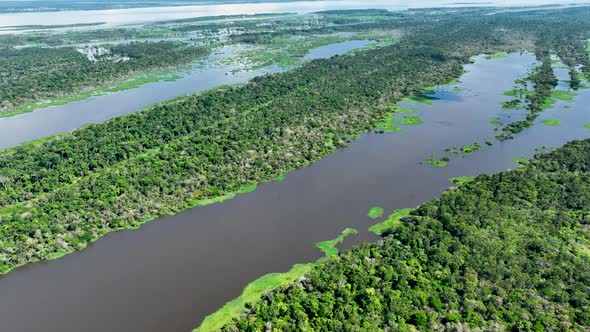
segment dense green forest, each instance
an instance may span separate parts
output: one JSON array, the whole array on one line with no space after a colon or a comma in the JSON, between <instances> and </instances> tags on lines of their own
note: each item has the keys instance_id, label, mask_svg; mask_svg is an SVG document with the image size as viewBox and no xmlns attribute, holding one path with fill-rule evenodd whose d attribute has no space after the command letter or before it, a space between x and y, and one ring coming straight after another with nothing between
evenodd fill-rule
<instances>
[{"instance_id":1,"label":"dense green forest","mask_svg":"<svg viewBox=\"0 0 590 332\"><path fill-rule=\"evenodd\" d=\"M84 48L79 51L72 47L56 48L26 48L22 49L0 48L0 111L13 109L26 103L64 96L121 81L134 74L138 74L153 70L161 70L189 63L200 57L209 54L210 48L203 46L194 46L170 42L155 42L153 43L135 43Z\"/></svg>"},{"instance_id":2,"label":"dense green forest","mask_svg":"<svg viewBox=\"0 0 590 332\"><path fill-rule=\"evenodd\" d=\"M268 292L259 302L249 306L249 313L227 325L223 331L447 331L451 330L518 331L587 331L590 323L590 140L572 142L549 154L539 155L521 168L491 175L482 175L445 193L439 198L422 205L384 234L384 238L377 243L363 244L331 258L329 262L319 264L299 282Z\"/></svg>"},{"instance_id":3,"label":"dense green forest","mask_svg":"<svg viewBox=\"0 0 590 332\"><path fill-rule=\"evenodd\" d=\"M590 9L574 8L545 14L541 11L488 15L482 10L421 10L395 15L393 20L379 20L355 25L355 29L401 30L401 39L394 45L312 62L289 72L260 77L243 86L225 88L186 97L97 125L92 125L36 143L0 152L0 271L5 272L21 264L51 258L81 248L109 231L135 227L156 216L175 212L274 178L288 170L305 166L346 144L349 138L373 128L391 112L391 105L405 97L415 95L427 87L445 83L460 76L470 56L501 51L533 51L541 59L550 50L554 50L572 66L582 65L588 71L585 43L590 29Z\"/></svg>"}]
</instances>

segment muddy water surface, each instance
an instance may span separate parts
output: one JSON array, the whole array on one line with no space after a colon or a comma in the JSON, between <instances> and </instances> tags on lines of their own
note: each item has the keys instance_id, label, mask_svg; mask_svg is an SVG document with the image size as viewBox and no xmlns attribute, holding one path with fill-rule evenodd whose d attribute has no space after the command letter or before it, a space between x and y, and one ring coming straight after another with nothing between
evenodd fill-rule
<instances>
[{"instance_id":1,"label":"muddy water surface","mask_svg":"<svg viewBox=\"0 0 590 332\"><path fill-rule=\"evenodd\" d=\"M205 317L239 294L249 282L267 273L288 270L292 265L316 260L322 255L314 246L316 242L334 238L346 227L355 227L360 233L347 239L346 245L376 239L366 230L373 222L365 216L371 206L383 206L388 213L397 208L414 207L439 195L449 187L449 177L499 171L516 166L510 159L521 156L531 156L537 146L559 146L570 140L590 137L590 131L582 125L590 122L590 114L585 106L590 104L590 93L583 91L574 103L558 102L555 108L544 112L541 117L561 119L561 126L555 127L537 124L511 140L502 143L494 140L494 126L488 122L509 111L501 110L500 102L509 99L501 93L511 89L514 79L523 75L535 61L531 55L513 55L503 60L479 60L467 68L456 90L454 86L440 88L432 105L404 103L426 122L421 125L404 127L404 132L385 134L366 134L346 148L339 150L307 168L290 173L284 181L264 184L253 192L223 203L191 209L173 216L159 218L140 229L109 234L85 250L54 261L29 265L0 278L0 320L5 331L189 331ZM437 168L425 162L434 153L442 157L446 148L475 143L484 145L483 149L468 156L448 154L451 160L446 168ZM485 146L485 139L493 139L494 146Z\"/></svg>"}]
</instances>

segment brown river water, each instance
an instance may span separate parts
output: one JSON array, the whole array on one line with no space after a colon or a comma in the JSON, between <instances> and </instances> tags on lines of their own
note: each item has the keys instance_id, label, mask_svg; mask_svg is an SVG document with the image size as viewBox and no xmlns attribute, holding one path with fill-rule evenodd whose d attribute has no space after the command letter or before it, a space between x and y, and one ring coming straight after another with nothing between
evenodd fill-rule
<instances>
[{"instance_id":1,"label":"brown river water","mask_svg":"<svg viewBox=\"0 0 590 332\"><path fill-rule=\"evenodd\" d=\"M559 146L570 140L590 137L590 131L582 125L590 122L590 90L580 92L574 103L559 101L554 108L544 112L533 126L509 141L497 142L491 120L520 112L502 110L500 102L509 99L501 93L511 89L514 80L525 73L534 62L534 56L514 54L503 60L480 60L468 66L457 90L451 86L438 88L433 104L405 104L424 120L424 124L404 127L404 132L384 134L366 134L346 148L339 150L308 167L288 174L285 180L262 184L253 192L222 203L190 209L176 215L159 218L136 230L111 233L84 250L53 261L33 264L18 269L0 278L0 319L2 331L189 331L226 302L238 296L248 283L265 274L289 270L293 264L314 261L323 255L314 246L317 242L337 237L344 228L358 228L359 234L348 238L341 248L377 238L366 230L373 223L366 215L371 206L383 206L388 213L397 208L414 207L439 195L449 187L448 177L494 172L516 167L510 159L521 156L530 157L538 146ZM449 155L451 160L446 168L438 168L426 163L432 153L442 157L446 148L466 145L478 142L485 147L469 156ZM561 119L561 126L546 126L539 121L553 118ZM558 70L559 79L567 79L565 70ZM490 147L483 143L490 138L495 144Z\"/></svg>"}]
</instances>

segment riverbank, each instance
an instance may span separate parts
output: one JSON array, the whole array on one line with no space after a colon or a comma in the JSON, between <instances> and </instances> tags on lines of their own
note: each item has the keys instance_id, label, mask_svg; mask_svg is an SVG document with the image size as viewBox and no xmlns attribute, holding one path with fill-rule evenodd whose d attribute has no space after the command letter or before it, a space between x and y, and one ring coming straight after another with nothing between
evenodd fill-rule
<instances>
[{"instance_id":1,"label":"riverbank","mask_svg":"<svg viewBox=\"0 0 590 332\"><path fill-rule=\"evenodd\" d=\"M68 103L87 99L93 97L102 96L106 94L123 91L136 88L148 83L163 82L172 82L182 78L179 74L188 67L182 67L173 68L158 72L146 73L131 77L124 81L116 83L111 82L103 85L104 87L94 88L89 91L53 99L44 102L28 103L18 107L17 109L9 110L0 112L0 118L10 117L21 114L32 112L39 109L44 108L64 105Z\"/></svg>"},{"instance_id":2,"label":"riverbank","mask_svg":"<svg viewBox=\"0 0 590 332\"><path fill-rule=\"evenodd\" d=\"M481 175L470 182L421 205L400 221L398 217L394 227L386 229L380 242L363 244L343 253L328 263L314 266L300 281L274 289L249 306L249 312L216 330L229 331L239 330L258 331L270 326L286 330L342 330L423 329L452 329L463 325L484 329L515 329L530 325L541 330L564 329L584 330L590 323L587 307L590 300L590 293L585 292L590 271L590 238L587 233L590 199L580 199L580 194L590 191L588 159L590 155L590 140L571 142L547 154L537 155L519 169L488 175ZM562 301L563 297L575 295L576 301ZM546 262L540 270L538 262Z\"/></svg>"},{"instance_id":3,"label":"riverbank","mask_svg":"<svg viewBox=\"0 0 590 332\"><path fill-rule=\"evenodd\" d=\"M256 301L267 292L279 287L289 285L302 277L310 271L315 265L324 262L339 253L338 248L336 246L344 241L346 237L357 234L357 230L350 228L346 228L337 239L320 242L316 244L317 248L324 253L323 257L312 263L298 264L294 265L288 272L280 273L270 273L259 278L247 285L240 296L226 304L216 312L206 317L204 321L193 332L202 332L215 331L219 330L233 319L237 319L247 311L248 306Z\"/></svg>"}]
</instances>

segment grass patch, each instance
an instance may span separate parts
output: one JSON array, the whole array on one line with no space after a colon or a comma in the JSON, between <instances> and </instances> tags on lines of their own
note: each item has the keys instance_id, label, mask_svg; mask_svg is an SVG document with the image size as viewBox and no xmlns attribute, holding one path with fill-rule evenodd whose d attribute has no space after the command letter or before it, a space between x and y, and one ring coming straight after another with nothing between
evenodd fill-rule
<instances>
[{"instance_id":1,"label":"grass patch","mask_svg":"<svg viewBox=\"0 0 590 332\"><path fill-rule=\"evenodd\" d=\"M394 113L387 115L387 117L383 120L375 124L376 127L379 128L383 129L384 132L389 132L387 133L396 132L400 132L404 129L396 125L397 124L397 120L395 118Z\"/></svg>"},{"instance_id":2,"label":"grass patch","mask_svg":"<svg viewBox=\"0 0 590 332\"><path fill-rule=\"evenodd\" d=\"M468 155L472 154L475 151L479 150L483 148L483 146L478 143L474 143L474 144L461 147L461 149L460 149L463 154Z\"/></svg>"},{"instance_id":3,"label":"grass patch","mask_svg":"<svg viewBox=\"0 0 590 332\"><path fill-rule=\"evenodd\" d=\"M384 209L380 207L371 207L367 215L369 218L374 219L381 217L383 215Z\"/></svg>"},{"instance_id":4,"label":"grass patch","mask_svg":"<svg viewBox=\"0 0 590 332\"><path fill-rule=\"evenodd\" d=\"M495 120L490 120L489 123L496 126L502 126L504 123L498 120L494 119Z\"/></svg>"},{"instance_id":5,"label":"grass patch","mask_svg":"<svg viewBox=\"0 0 590 332\"><path fill-rule=\"evenodd\" d=\"M435 153L432 153L431 157L428 161L428 163L434 166L441 168L443 168L447 166L449 159L450 158L444 157L439 160L437 159Z\"/></svg>"},{"instance_id":6,"label":"grass patch","mask_svg":"<svg viewBox=\"0 0 590 332\"><path fill-rule=\"evenodd\" d=\"M418 116L405 116L400 120L397 122L401 125L405 125L410 126L423 124L424 123L422 119Z\"/></svg>"},{"instance_id":7,"label":"grass patch","mask_svg":"<svg viewBox=\"0 0 590 332\"><path fill-rule=\"evenodd\" d=\"M530 161L526 158L521 156L522 157L514 158L511 161L519 165L524 165L528 163Z\"/></svg>"},{"instance_id":8,"label":"grass patch","mask_svg":"<svg viewBox=\"0 0 590 332\"><path fill-rule=\"evenodd\" d=\"M245 307L247 303L252 303L258 301L262 295L266 292L281 286L295 282L299 278L309 272L313 268L314 263L296 264L287 272L283 273L271 273L263 276L254 281L247 286L239 297L227 303L220 309L211 315L207 316L203 322L194 332L204 332L220 330L223 326L233 318L237 318L245 312Z\"/></svg>"},{"instance_id":9,"label":"grass patch","mask_svg":"<svg viewBox=\"0 0 590 332\"><path fill-rule=\"evenodd\" d=\"M590 129L590 123L586 124L583 126L588 129Z\"/></svg>"},{"instance_id":10,"label":"grass patch","mask_svg":"<svg viewBox=\"0 0 590 332\"><path fill-rule=\"evenodd\" d=\"M408 215L413 209L409 208L400 209L395 211L384 221L380 223L374 225L369 228L369 231L377 235L381 236L384 232L393 228L400 223L400 219Z\"/></svg>"},{"instance_id":11,"label":"grass patch","mask_svg":"<svg viewBox=\"0 0 590 332\"><path fill-rule=\"evenodd\" d=\"M295 170L293 169L287 169L284 173L277 176L274 180L277 181L283 181L285 180L285 176L289 173Z\"/></svg>"},{"instance_id":12,"label":"grass patch","mask_svg":"<svg viewBox=\"0 0 590 332\"><path fill-rule=\"evenodd\" d=\"M224 195L206 199L202 199L194 201L193 204L195 206L203 206L211 204L218 203L231 199L233 199L237 194L248 193L252 192L257 188L257 184L252 184L247 186L236 192L229 193Z\"/></svg>"},{"instance_id":13,"label":"grass patch","mask_svg":"<svg viewBox=\"0 0 590 332\"><path fill-rule=\"evenodd\" d=\"M324 252L326 255L315 263L299 264L294 265L289 271L282 273L273 273L267 274L259 278L247 285L240 296L233 300L227 303L221 308L212 314L206 317L199 327L192 332L200 332L217 331L234 318L240 317L246 310L246 304L257 302L266 293L278 287L287 285L293 283L306 274L319 262L324 261L334 255L338 254L337 244L342 243L347 236L357 234L357 230L352 228L347 228L335 239L317 243L316 247Z\"/></svg>"},{"instance_id":14,"label":"grass patch","mask_svg":"<svg viewBox=\"0 0 590 332\"><path fill-rule=\"evenodd\" d=\"M542 120L541 123L542 123L549 126L560 126L560 120L556 119L549 119L545 120Z\"/></svg>"},{"instance_id":15,"label":"grass patch","mask_svg":"<svg viewBox=\"0 0 590 332\"><path fill-rule=\"evenodd\" d=\"M489 60L499 60L508 58L508 53L506 52L497 52L490 55L487 55L485 58Z\"/></svg>"},{"instance_id":16,"label":"grass patch","mask_svg":"<svg viewBox=\"0 0 590 332\"><path fill-rule=\"evenodd\" d=\"M542 106L541 110L545 110L548 109L553 108L556 102L556 100L552 98L547 98L544 102Z\"/></svg>"},{"instance_id":17,"label":"grass patch","mask_svg":"<svg viewBox=\"0 0 590 332\"><path fill-rule=\"evenodd\" d=\"M448 181L452 183L457 185L461 185L465 183L473 181L475 178L475 176L461 176L459 177L454 177L449 179Z\"/></svg>"},{"instance_id":18,"label":"grass patch","mask_svg":"<svg viewBox=\"0 0 590 332\"><path fill-rule=\"evenodd\" d=\"M445 86L452 86L458 84L460 82L459 79L460 78L456 78L442 85Z\"/></svg>"},{"instance_id":19,"label":"grass patch","mask_svg":"<svg viewBox=\"0 0 590 332\"><path fill-rule=\"evenodd\" d=\"M551 97L559 100L566 101L573 101L574 99L577 95L578 94L573 91L559 90L552 90L551 95Z\"/></svg>"},{"instance_id":20,"label":"grass patch","mask_svg":"<svg viewBox=\"0 0 590 332\"><path fill-rule=\"evenodd\" d=\"M432 105L433 101L434 100L438 100L438 98L432 96L428 96L424 94L413 96L402 99L402 102L413 102L425 104Z\"/></svg>"},{"instance_id":21,"label":"grass patch","mask_svg":"<svg viewBox=\"0 0 590 332\"><path fill-rule=\"evenodd\" d=\"M449 148L446 148L445 151L453 154L458 154L458 152L457 148L453 147Z\"/></svg>"},{"instance_id":22,"label":"grass patch","mask_svg":"<svg viewBox=\"0 0 590 332\"><path fill-rule=\"evenodd\" d=\"M316 247L322 251L326 255L320 261L328 258L332 256L337 255L339 251L335 246L342 243L347 236L356 234L359 232L353 228L346 228L336 239L320 242L316 244Z\"/></svg>"},{"instance_id":23,"label":"grass patch","mask_svg":"<svg viewBox=\"0 0 590 332\"><path fill-rule=\"evenodd\" d=\"M399 107L394 107L393 110L394 113L403 114L411 114L416 113L416 111L411 109Z\"/></svg>"}]
</instances>

